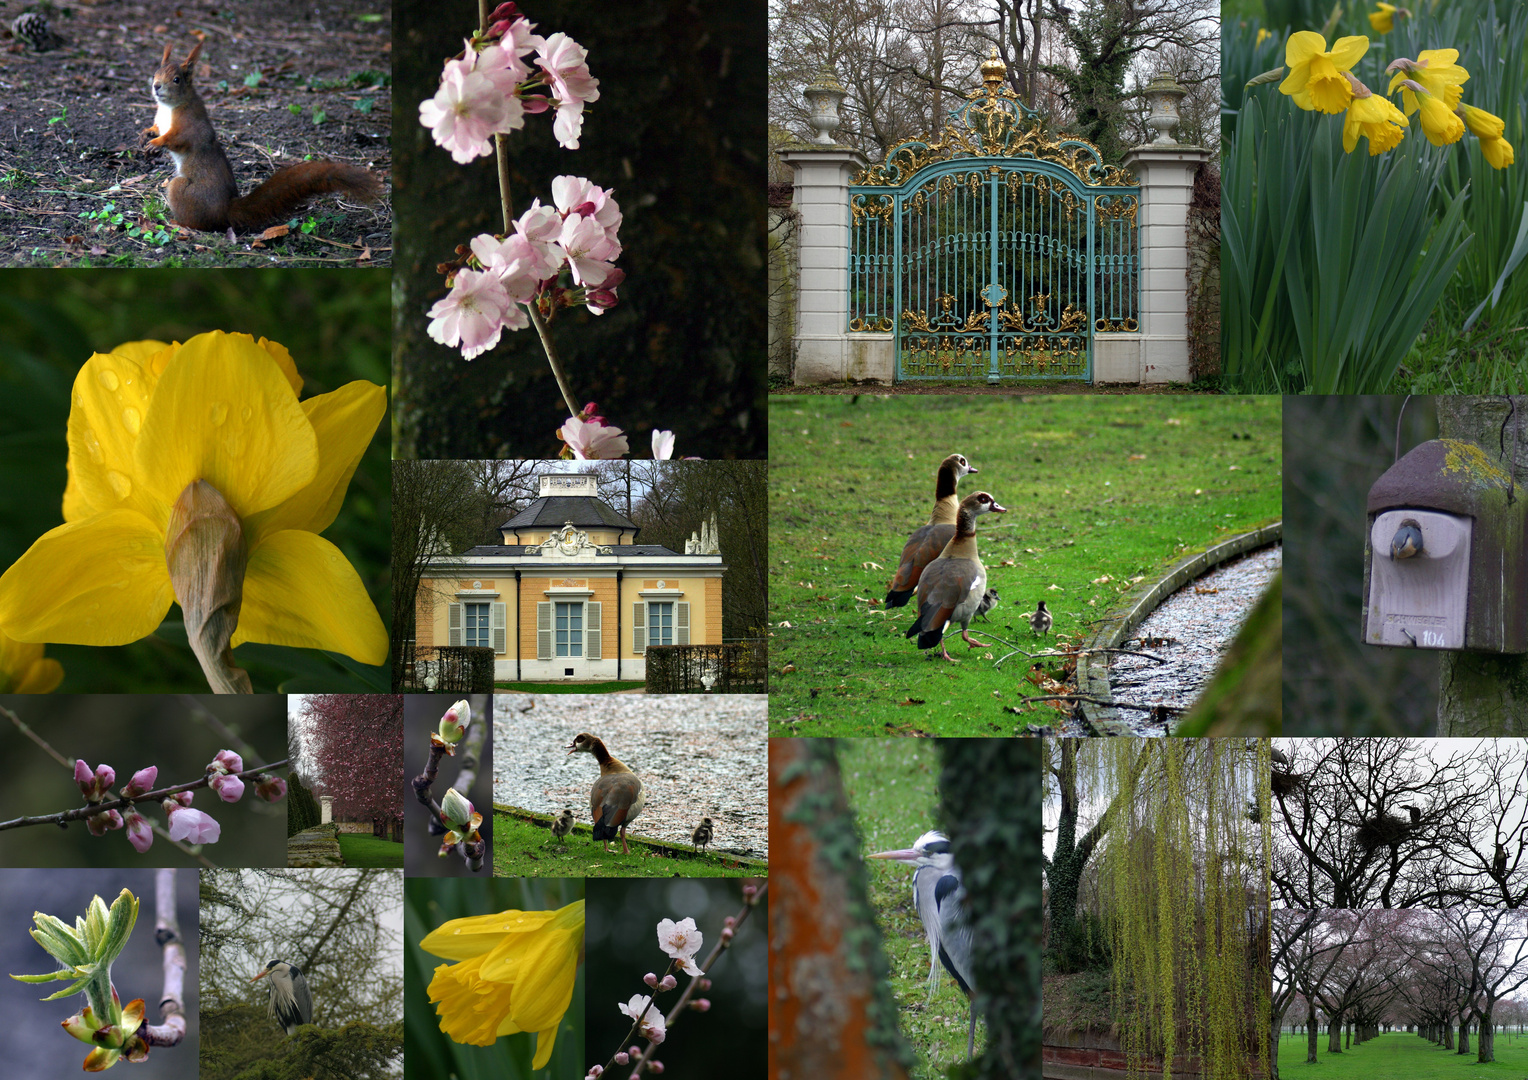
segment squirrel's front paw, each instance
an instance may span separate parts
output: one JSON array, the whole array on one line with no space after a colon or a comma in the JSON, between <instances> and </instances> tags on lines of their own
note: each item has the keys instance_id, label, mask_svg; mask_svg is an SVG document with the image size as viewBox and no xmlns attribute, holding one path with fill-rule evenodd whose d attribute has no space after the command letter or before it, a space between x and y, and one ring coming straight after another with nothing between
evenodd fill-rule
<instances>
[{"instance_id":1,"label":"squirrel's front paw","mask_svg":"<svg viewBox=\"0 0 1528 1080\"><path fill-rule=\"evenodd\" d=\"M147 155L153 155L160 152L161 147L153 144L151 140L157 137L159 133L156 125L141 130L139 144L140 151Z\"/></svg>"}]
</instances>

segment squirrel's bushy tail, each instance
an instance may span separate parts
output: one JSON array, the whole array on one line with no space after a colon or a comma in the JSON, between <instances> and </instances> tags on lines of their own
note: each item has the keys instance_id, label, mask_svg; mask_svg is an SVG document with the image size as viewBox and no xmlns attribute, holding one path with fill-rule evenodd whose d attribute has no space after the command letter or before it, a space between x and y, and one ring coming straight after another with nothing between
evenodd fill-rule
<instances>
[{"instance_id":1,"label":"squirrel's bushy tail","mask_svg":"<svg viewBox=\"0 0 1528 1080\"><path fill-rule=\"evenodd\" d=\"M311 161L280 169L246 195L230 202L228 214L230 225L237 230L260 228L281 220L313 196L330 192L343 191L365 202L375 202L382 194L381 178L360 166L328 161Z\"/></svg>"}]
</instances>

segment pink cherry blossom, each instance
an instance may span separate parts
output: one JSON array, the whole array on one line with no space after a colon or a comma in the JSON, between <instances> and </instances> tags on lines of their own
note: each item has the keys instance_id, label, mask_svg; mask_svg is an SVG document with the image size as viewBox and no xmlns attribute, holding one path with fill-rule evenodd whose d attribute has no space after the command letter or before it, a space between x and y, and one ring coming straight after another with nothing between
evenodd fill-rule
<instances>
[{"instance_id":1,"label":"pink cherry blossom","mask_svg":"<svg viewBox=\"0 0 1528 1080\"><path fill-rule=\"evenodd\" d=\"M641 1016L640 1033L655 1044L662 1043L666 1035L666 1027L662 1011L656 1007L648 1008L650 997L634 994L627 1004L618 1004L618 1009L633 1020Z\"/></svg>"},{"instance_id":2,"label":"pink cherry blossom","mask_svg":"<svg viewBox=\"0 0 1528 1080\"><path fill-rule=\"evenodd\" d=\"M569 267L575 282L581 285L602 286L613 268L608 261L618 255L618 248L608 240L604 228L594 219L571 213L564 221L559 241L567 256Z\"/></svg>"},{"instance_id":3,"label":"pink cherry blossom","mask_svg":"<svg viewBox=\"0 0 1528 1080\"><path fill-rule=\"evenodd\" d=\"M624 280L625 272L618 267L611 267L600 286L587 289L585 295L586 308L592 313L598 315L618 302L616 287Z\"/></svg>"},{"instance_id":4,"label":"pink cherry blossom","mask_svg":"<svg viewBox=\"0 0 1528 1080\"><path fill-rule=\"evenodd\" d=\"M490 79L506 98L518 96L519 84L530 78L531 72L515 49L496 44L488 47L478 54L474 70Z\"/></svg>"},{"instance_id":5,"label":"pink cherry blossom","mask_svg":"<svg viewBox=\"0 0 1528 1080\"><path fill-rule=\"evenodd\" d=\"M508 298L515 305L529 303L539 292L542 278L548 276L540 272L540 258L532 243L519 234L512 235L501 241L489 234L481 234L471 242L471 249L486 272L494 273ZM522 329L530 324L526 313L517 306L509 306L503 317L503 324L511 330Z\"/></svg>"},{"instance_id":6,"label":"pink cherry blossom","mask_svg":"<svg viewBox=\"0 0 1528 1080\"><path fill-rule=\"evenodd\" d=\"M171 841L185 841L195 844L218 842L221 829L220 824L209 815L194 809L181 807L172 811L169 818L168 834Z\"/></svg>"},{"instance_id":7,"label":"pink cherry blossom","mask_svg":"<svg viewBox=\"0 0 1528 1080\"><path fill-rule=\"evenodd\" d=\"M219 751L216 755L212 764L227 773L236 774L244 771L242 757L237 753L227 749Z\"/></svg>"},{"instance_id":8,"label":"pink cherry blossom","mask_svg":"<svg viewBox=\"0 0 1528 1080\"><path fill-rule=\"evenodd\" d=\"M611 191L598 187L586 178L563 175L553 179L551 187L556 206L563 214L574 213L597 220L606 231L607 238L618 246L617 234L623 218L620 208Z\"/></svg>"},{"instance_id":9,"label":"pink cherry blossom","mask_svg":"<svg viewBox=\"0 0 1528 1080\"><path fill-rule=\"evenodd\" d=\"M118 810L104 812L91 815L86 819L87 826L92 835L101 836L110 830L123 828L123 818Z\"/></svg>"},{"instance_id":10,"label":"pink cherry blossom","mask_svg":"<svg viewBox=\"0 0 1528 1080\"><path fill-rule=\"evenodd\" d=\"M434 340L451 347L460 346L465 358L469 360L496 346L512 302L496 274L464 269L458 272L452 292L431 307L428 334Z\"/></svg>"},{"instance_id":11,"label":"pink cherry blossom","mask_svg":"<svg viewBox=\"0 0 1528 1080\"><path fill-rule=\"evenodd\" d=\"M598 80L590 76L586 61L587 52L568 36L559 32L548 36L537 50L536 63L544 72L558 105L558 114L554 124L554 132L560 145L569 149L578 149L581 131L583 105L599 99Z\"/></svg>"},{"instance_id":12,"label":"pink cherry blossom","mask_svg":"<svg viewBox=\"0 0 1528 1080\"><path fill-rule=\"evenodd\" d=\"M629 452L628 442L622 430L595 420L585 421L570 417L561 427L559 434L577 459L588 460L617 459Z\"/></svg>"},{"instance_id":13,"label":"pink cherry blossom","mask_svg":"<svg viewBox=\"0 0 1528 1080\"><path fill-rule=\"evenodd\" d=\"M126 826L127 838L134 848L141 854L146 853L154 841L152 828L148 821L134 810L130 809L126 816Z\"/></svg>"},{"instance_id":14,"label":"pink cherry blossom","mask_svg":"<svg viewBox=\"0 0 1528 1080\"><path fill-rule=\"evenodd\" d=\"M286 781L267 773L261 773L256 778L256 795L267 802L276 802L287 795L287 786Z\"/></svg>"},{"instance_id":15,"label":"pink cherry blossom","mask_svg":"<svg viewBox=\"0 0 1528 1080\"><path fill-rule=\"evenodd\" d=\"M534 261L535 272L543 280L551 279L560 272L564 261L564 254L558 243L563 224L562 217L554 208L543 206L538 198L514 223L516 234L524 240Z\"/></svg>"},{"instance_id":16,"label":"pink cherry blossom","mask_svg":"<svg viewBox=\"0 0 1528 1080\"><path fill-rule=\"evenodd\" d=\"M122 796L127 797L135 797L146 793L152 789L157 778L157 766L149 766L134 773L122 790Z\"/></svg>"},{"instance_id":17,"label":"pink cherry blossom","mask_svg":"<svg viewBox=\"0 0 1528 1080\"><path fill-rule=\"evenodd\" d=\"M216 775L209 781L209 785L219 796L223 801L231 803L239 801L243 794L245 786L243 781L235 775Z\"/></svg>"},{"instance_id":18,"label":"pink cherry blossom","mask_svg":"<svg viewBox=\"0 0 1528 1080\"><path fill-rule=\"evenodd\" d=\"M660 949L679 963L680 967L688 974L695 976L705 974L694 964L693 957L703 944L703 937L692 918L688 917L677 923L669 919L661 920L657 926L657 932Z\"/></svg>"},{"instance_id":19,"label":"pink cherry blossom","mask_svg":"<svg viewBox=\"0 0 1528 1080\"><path fill-rule=\"evenodd\" d=\"M671 456L675 440L673 432L654 429L651 436L652 444L652 456L654 460L668 460Z\"/></svg>"},{"instance_id":20,"label":"pink cherry blossom","mask_svg":"<svg viewBox=\"0 0 1528 1080\"><path fill-rule=\"evenodd\" d=\"M430 128L435 142L450 151L456 163L466 163L493 152L492 141L489 136L496 131L511 131L523 126L523 110L516 98L507 95L487 76L472 69L469 61L448 61L437 94L419 106L421 124Z\"/></svg>"}]
</instances>

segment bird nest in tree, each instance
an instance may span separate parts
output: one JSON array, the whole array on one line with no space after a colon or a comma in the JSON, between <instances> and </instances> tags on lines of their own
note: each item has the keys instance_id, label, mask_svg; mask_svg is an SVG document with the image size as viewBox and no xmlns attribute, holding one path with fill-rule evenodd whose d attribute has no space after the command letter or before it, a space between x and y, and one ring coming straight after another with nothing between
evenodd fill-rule
<instances>
[{"instance_id":1,"label":"bird nest in tree","mask_svg":"<svg viewBox=\"0 0 1528 1080\"><path fill-rule=\"evenodd\" d=\"M1278 796L1287 796L1294 793L1306 783L1306 777L1287 772L1282 772L1277 769L1272 769L1270 775L1271 791Z\"/></svg>"},{"instance_id":2,"label":"bird nest in tree","mask_svg":"<svg viewBox=\"0 0 1528 1080\"><path fill-rule=\"evenodd\" d=\"M1361 821L1356 836L1358 843L1366 851L1385 845L1397 844L1411 832L1410 822L1387 814L1378 817Z\"/></svg>"}]
</instances>

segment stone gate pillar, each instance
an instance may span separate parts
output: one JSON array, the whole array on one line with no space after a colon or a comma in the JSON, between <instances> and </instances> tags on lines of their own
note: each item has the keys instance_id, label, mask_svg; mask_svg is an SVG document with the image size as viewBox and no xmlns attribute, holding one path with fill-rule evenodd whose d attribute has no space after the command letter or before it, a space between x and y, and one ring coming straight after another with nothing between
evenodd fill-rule
<instances>
[{"instance_id":1,"label":"stone gate pillar","mask_svg":"<svg viewBox=\"0 0 1528 1080\"><path fill-rule=\"evenodd\" d=\"M332 807L333 797L326 795L320 796L321 812L321 824L326 824L331 822L332 818Z\"/></svg>"},{"instance_id":2,"label":"stone gate pillar","mask_svg":"<svg viewBox=\"0 0 1528 1080\"><path fill-rule=\"evenodd\" d=\"M1140 353L1137 371L1111 371L1102 377L1095 371L1097 381L1153 383L1190 381L1188 342L1188 211L1195 172L1211 155L1203 148L1175 143L1170 135L1177 122L1176 100L1184 93L1169 76L1159 76L1146 91L1154 109L1147 123L1159 131L1156 141L1127 151L1121 163L1138 177L1141 191L1138 215L1140 270Z\"/></svg>"},{"instance_id":3,"label":"stone gate pillar","mask_svg":"<svg viewBox=\"0 0 1528 1080\"><path fill-rule=\"evenodd\" d=\"M798 253L799 265L794 382L799 385L850 379L892 381L890 334L848 334L849 187L852 177L868 163L864 155L852 148L836 144L831 137L839 122L837 108L846 92L827 71L803 92L813 106L812 125L819 131L816 141L778 152L778 157L794 169L794 206L799 216Z\"/></svg>"}]
</instances>

